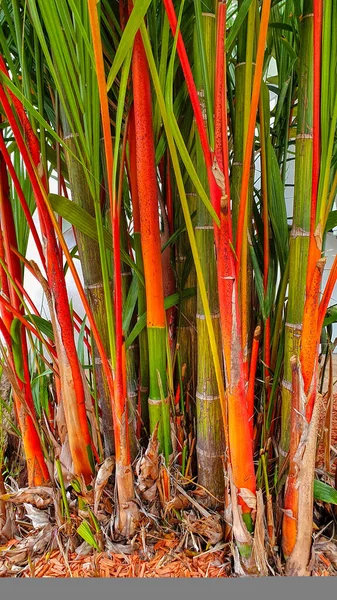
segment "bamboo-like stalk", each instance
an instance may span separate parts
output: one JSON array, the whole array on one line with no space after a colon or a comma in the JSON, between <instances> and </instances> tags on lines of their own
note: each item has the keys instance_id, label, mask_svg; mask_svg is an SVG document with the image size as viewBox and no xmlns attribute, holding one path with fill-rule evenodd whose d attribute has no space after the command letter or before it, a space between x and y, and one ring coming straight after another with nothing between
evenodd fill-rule
<instances>
[{"instance_id":1,"label":"bamboo-like stalk","mask_svg":"<svg viewBox=\"0 0 337 600\"><path fill-rule=\"evenodd\" d=\"M149 351L149 405L150 431L153 432L159 422L158 437L167 462L171 451L170 426L170 407L167 395L166 364L166 317L164 307L164 299L158 207L157 184L154 147L152 135L152 113L150 83L147 61L140 32L135 39L132 62L132 71L136 142L137 180L139 204L141 239L146 292L148 345Z\"/></svg>"},{"instance_id":2,"label":"bamboo-like stalk","mask_svg":"<svg viewBox=\"0 0 337 600\"><path fill-rule=\"evenodd\" d=\"M197 379L197 332L196 328L197 296L195 295L189 298L182 299L180 306L179 325L177 343L179 350L179 361L177 361L179 386L183 388L179 390L182 409L187 412L189 416L193 418ZM183 232L179 237L177 242L176 263L178 279L181 287L184 281L186 288L196 288L197 283L195 268L190 256L190 250L187 233ZM192 190L187 192L191 214L195 213L197 202L197 196L191 185L186 188ZM183 216L179 210L178 217L178 225L183 226ZM179 363L182 371L184 368L184 382L181 381L182 374L179 370ZM188 270L188 274L186 277L186 270Z\"/></svg>"},{"instance_id":3,"label":"bamboo-like stalk","mask_svg":"<svg viewBox=\"0 0 337 600\"><path fill-rule=\"evenodd\" d=\"M104 348L108 359L110 355L109 336L105 303L101 258L99 244L80 231L76 229L76 239L83 275L84 285L89 303L100 334ZM87 211L91 216L95 217L95 211L94 200L89 189L83 167L79 159L78 153L73 134L70 131L66 118L63 117L63 134L68 150L66 154L71 192L73 201ZM96 344L94 344L94 364L99 401L102 413L102 427L105 452L106 456L111 456L114 451L114 439L111 403L108 385L102 367Z\"/></svg>"},{"instance_id":4,"label":"bamboo-like stalk","mask_svg":"<svg viewBox=\"0 0 337 600\"><path fill-rule=\"evenodd\" d=\"M299 357L302 333L303 314L305 299L310 227L312 148L312 124L313 112L312 108L313 78L313 23L312 0L305 0L303 8L303 14L301 22L301 38L298 101L295 172L294 202L292 231L290 237L289 262L290 266L288 302L285 331L284 376L282 384L282 406L280 454L282 465L289 449L290 437L289 425L291 414L291 371L290 358L294 356Z\"/></svg>"},{"instance_id":5,"label":"bamboo-like stalk","mask_svg":"<svg viewBox=\"0 0 337 600\"><path fill-rule=\"evenodd\" d=\"M212 494L208 499L208 503L212 505L218 499L223 500L224 494L223 457L225 452L224 435L219 394L214 369L212 354L209 347L207 330L201 297L197 286L197 312L196 316L197 338L197 378L196 399L197 421L197 442L196 447L198 467L198 482ZM221 351L221 343L219 299L216 289L216 281L217 277L213 226L211 217L198 197L195 235L212 316L214 330L217 340L219 355ZM211 6L207 5L207 12L202 15L202 22L205 54L208 67L211 73L212 66L215 62L215 15L211 11ZM207 124L205 101L205 93L203 77L197 58L201 49L195 39L194 45L195 61L194 60L195 80L206 128ZM204 156L199 139L196 137L196 168L203 185L207 186L207 172L204 165ZM210 84L212 94L214 89L214 76L211 77Z\"/></svg>"},{"instance_id":6,"label":"bamboo-like stalk","mask_svg":"<svg viewBox=\"0 0 337 600\"><path fill-rule=\"evenodd\" d=\"M235 264L236 259L233 246L232 217L229 178L229 159L227 135L226 72L226 63L218 59L219 71L217 71L217 78L223 79L223 93L215 101L222 103L222 110L217 107L215 114L221 114L221 125L222 135L215 138L220 140L218 154L223 156L223 165L224 173L222 186L221 213L218 246L217 266L218 272L218 289L220 305L222 344L225 366L227 397L228 425L228 433L225 429L228 446L228 463L232 479L232 483L239 492L246 487L254 497L256 488L249 417L245 386L246 376L243 359L241 329L241 316L238 299L238 285ZM238 535L238 522L234 522L233 529L235 539L241 553L246 556L252 553L248 535L245 542ZM249 530L252 529L251 509L240 496L238 501L243 511L243 518ZM219 5L219 18L225 10L224 6ZM225 25L225 13L219 21ZM250 395L253 389L251 384Z\"/></svg>"}]
</instances>

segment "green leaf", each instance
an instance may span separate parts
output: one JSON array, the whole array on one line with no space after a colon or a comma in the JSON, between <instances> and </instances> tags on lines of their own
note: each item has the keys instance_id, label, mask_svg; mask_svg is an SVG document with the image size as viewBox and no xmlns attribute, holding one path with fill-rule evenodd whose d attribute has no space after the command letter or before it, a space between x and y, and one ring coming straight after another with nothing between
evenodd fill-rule
<instances>
[{"instance_id":1,"label":"green leaf","mask_svg":"<svg viewBox=\"0 0 337 600\"><path fill-rule=\"evenodd\" d=\"M333 229L337 226L337 210L334 210L329 213L326 224L325 231L328 232Z\"/></svg>"},{"instance_id":2,"label":"green leaf","mask_svg":"<svg viewBox=\"0 0 337 600\"><path fill-rule=\"evenodd\" d=\"M251 4L253 0L243 0L239 10L236 18L228 36L226 42L226 53L230 54L235 42L237 36L247 14Z\"/></svg>"},{"instance_id":3,"label":"green leaf","mask_svg":"<svg viewBox=\"0 0 337 600\"><path fill-rule=\"evenodd\" d=\"M123 331L127 332L129 328L132 316L134 312L138 296L138 281L136 277L133 277L127 296L126 300L123 307Z\"/></svg>"},{"instance_id":4,"label":"green leaf","mask_svg":"<svg viewBox=\"0 0 337 600\"><path fill-rule=\"evenodd\" d=\"M263 284L263 280L262 276L256 255L253 245L250 243L249 247L252 261L255 278L255 283L258 296L261 310L264 321L267 315L265 313L264 289Z\"/></svg>"},{"instance_id":5,"label":"green leaf","mask_svg":"<svg viewBox=\"0 0 337 600\"><path fill-rule=\"evenodd\" d=\"M151 3L151 0L135 0L132 12L128 20L121 39L111 68L107 80L107 89L110 89L129 51L133 46L135 36Z\"/></svg>"},{"instance_id":6,"label":"green leaf","mask_svg":"<svg viewBox=\"0 0 337 600\"><path fill-rule=\"evenodd\" d=\"M93 240L98 241L98 238L95 218L90 215L87 211L75 203L65 197L54 194L49 194L49 200L53 210L65 219L76 228ZM104 232L104 239L106 248L112 251L113 247L111 234L105 229Z\"/></svg>"},{"instance_id":7,"label":"green leaf","mask_svg":"<svg viewBox=\"0 0 337 600\"><path fill-rule=\"evenodd\" d=\"M25 315L24 318L29 322L33 324L39 332L47 336L50 340L54 341L54 336L51 322L39 316L35 315Z\"/></svg>"},{"instance_id":8,"label":"green leaf","mask_svg":"<svg viewBox=\"0 0 337 600\"><path fill-rule=\"evenodd\" d=\"M334 305L329 307L326 313L326 315L323 323L323 327L325 327L333 323L337 322L337 305Z\"/></svg>"},{"instance_id":9,"label":"green leaf","mask_svg":"<svg viewBox=\"0 0 337 600\"><path fill-rule=\"evenodd\" d=\"M86 318L84 318L82 322L79 334L78 342L77 343L77 355L78 353L80 363L83 365L84 361L84 339L86 323Z\"/></svg>"},{"instance_id":10,"label":"green leaf","mask_svg":"<svg viewBox=\"0 0 337 600\"><path fill-rule=\"evenodd\" d=\"M87 211L75 203L65 197L54 194L49 194L49 201L54 211L64 218L76 228L92 239L98 242L98 236L95 218L90 215ZM121 248L121 259L134 270L142 283L144 282L143 275L128 254ZM111 251L113 250L112 236L104 227L104 242L107 249Z\"/></svg>"},{"instance_id":11,"label":"green leaf","mask_svg":"<svg viewBox=\"0 0 337 600\"><path fill-rule=\"evenodd\" d=\"M269 24L269 28L273 28L277 29L286 30L292 32L293 32L293 28L288 24L280 22L270 22Z\"/></svg>"},{"instance_id":12,"label":"green leaf","mask_svg":"<svg viewBox=\"0 0 337 600\"><path fill-rule=\"evenodd\" d=\"M315 500L323 501L324 502L337 505L337 490L325 483L316 479L314 481L314 496Z\"/></svg>"},{"instance_id":13,"label":"green leaf","mask_svg":"<svg viewBox=\"0 0 337 600\"><path fill-rule=\"evenodd\" d=\"M277 251L282 271L283 272L285 268L287 260L289 247L289 230L286 211L286 206L284 196L284 189L275 152L270 140L267 141L267 156L269 160L270 177L268 179L269 207L269 212Z\"/></svg>"},{"instance_id":14,"label":"green leaf","mask_svg":"<svg viewBox=\"0 0 337 600\"><path fill-rule=\"evenodd\" d=\"M165 298L164 303L165 310L177 305L182 298L187 298L195 295L195 288L187 288L181 293L177 292ZM132 330L126 341L126 351L135 340L146 325L146 311L143 315L139 316L137 323Z\"/></svg>"},{"instance_id":15,"label":"green leaf","mask_svg":"<svg viewBox=\"0 0 337 600\"><path fill-rule=\"evenodd\" d=\"M82 521L82 522L78 528L77 527L77 532L80 537L85 540L88 544L97 550L99 550L99 548L95 538L91 530L89 525L86 521Z\"/></svg>"},{"instance_id":16,"label":"green leaf","mask_svg":"<svg viewBox=\"0 0 337 600\"><path fill-rule=\"evenodd\" d=\"M22 325L20 319L14 318L12 322L10 332L12 340L12 350L15 368L17 375L24 384L25 382L23 364L23 359L21 339L21 327Z\"/></svg>"},{"instance_id":17,"label":"green leaf","mask_svg":"<svg viewBox=\"0 0 337 600\"><path fill-rule=\"evenodd\" d=\"M294 49L286 38L282 36L281 38L280 36L280 40L284 47L286 51L293 60L296 61L298 57Z\"/></svg>"}]
</instances>

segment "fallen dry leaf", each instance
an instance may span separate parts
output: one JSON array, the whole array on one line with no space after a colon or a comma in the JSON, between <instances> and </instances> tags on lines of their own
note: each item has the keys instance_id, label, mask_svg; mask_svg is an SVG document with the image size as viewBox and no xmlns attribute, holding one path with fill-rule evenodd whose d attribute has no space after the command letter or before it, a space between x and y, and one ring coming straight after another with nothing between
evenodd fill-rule
<instances>
[{"instance_id":1,"label":"fallen dry leaf","mask_svg":"<svg viewBox=\"0 0 337 600\"><path fill-rule=\"evenodd\" d=\"M50 487L46 487L38 486L40 487L22 488L17 491L18 492L4 494L0 496L0 500L2 500L6 502L10 502L14 504L23 504L27 503L39 508L45 507L53 503L54 499L54 490Z\"/></svg>"},{"instance_id":2,"label":"fallen dry leaf","mask_svg":"<svg viewBox=\"0 0 337 600\"><path fill-rule=\"evenodd\" d=\"M24 504L27 515L32 522L35 529L41 529L45 527L50 524L49 516L47 512L36 508L30 504Z\"/></svg>"},{"instance_id":3,"label":"fallen dry leaf","mask_svg":"<svg viewBox=\"0 0 337 600\"><path fill-rule=\"evenodd\" d=\"M103 463L99 469L96 479L95 483L94 492L94 514L97 514L100 499L102 495L104 488L107 484L108 480L112 473L115 465L115 457L108 457Z\"/></svg>"}]
</instances>

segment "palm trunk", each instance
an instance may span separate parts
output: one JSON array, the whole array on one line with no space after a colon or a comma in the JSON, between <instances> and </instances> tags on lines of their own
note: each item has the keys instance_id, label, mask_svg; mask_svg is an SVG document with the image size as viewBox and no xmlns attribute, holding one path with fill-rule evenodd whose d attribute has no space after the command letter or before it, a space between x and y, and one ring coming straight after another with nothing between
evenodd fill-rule
<instances>
[{"instance_id":1,"label":"palm trunk","mask_svg":"<svg viewBox=\"0 0 337 600\"><path fill-rule=\"evenodd\" d=\"M152 114L150 82L147 61L140 33L138 32L135 39L132 62L136 142L137 182L139 201L141 240L144 266L147 312L147 325L149 356L149 404L150 432L152 433L159 422L158 437L167 462L172 449L171 444L170 419L170 407L167 395L166 362L166 316L164 306L164 297L161 255L161 245L159 227L157 180L155 165L155 157L153 137Z\"/></svg>"},{"instance_id":2,"label":"palm trunk","mask_svg":"<svg viewBox=\"0 0 337 600\"><path fill-rule=\"evenodd\" d=\"M105 302L100 251L98 243L76 229L76 238L83 276L85 291L108 359L110 354L107 314L105 307ZM95 217L94 201L90 192L84 170L79 160L75 159L77 155L76 145L70 132L65 117L63 123L64 138L68 147L74 155L67 153L67 163L72 196L72 200L88 212L91 216ZM96 344L93 345L93 360L100 406L102 414L102 427L105 455L110 457L114 452L114 436L110 396L107 382L103 370Z\"/></svg>"},{"instance_id":3,"label":"palm trunk","mask_svg":"<svg viewBox=\"0 0 337 600\"><path fill-rule=\"evenodd\" d=\"M197 423L197 443L196 447L198 467L198 481L210 494L207 499L207 504L216 505L218 500L222 500L224 496L224 486L223 459L225 450L224 433L220 400L213 363L213 359L208 340L208 333L199 288L197 288L197 312L196 316L197 334L197 378L196 401ZM195 233L198 250L217 342L219 355L221 352L221 340L219 302L216 283L217 277L214 238L214 230L212 220L201 200L197 197L197 211ZM206 58L210 73L215 61L215 14L204 14L202 20ZM198 62L199 50L196 41L194 48L195 58L195 80L203 114L207 126L203 79ZM207 189L208 181L202 148L198 136L196 142L196 169L203 185ZM210 86L213 92L214 78Z\"/></svg>"},{"instance_id":4,"label":"palm trunk","mask_svg":"<svg viewBox=\"0 0 337 600\"><path fill-rule=\"evenodd\" d=\"M312 45L313 33L312 0L305 0L301 25L301 37L299 82L295 168L295 179L293 221L290 239L289 261L290 265L288 302L285 333L284 377L282 384L282 406L280 452L280 460L282 465L289 451L292 387L292 379L290 358L294 356L299 358L302 334L302 327L304 307L306 295L306 287L310 226L312 147L312 125L313 113L312 109L313 75Z\"/></svg>"}]
</instances>

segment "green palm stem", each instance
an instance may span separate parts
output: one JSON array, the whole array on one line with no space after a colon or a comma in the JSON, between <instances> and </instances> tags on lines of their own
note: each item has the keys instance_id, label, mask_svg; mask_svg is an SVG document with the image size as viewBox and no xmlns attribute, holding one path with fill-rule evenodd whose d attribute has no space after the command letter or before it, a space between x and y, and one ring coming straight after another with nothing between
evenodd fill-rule
<instances>
[{"instance_id":1,"label":"green palm stem","mask_svg":"<svg viewBox=\"0 0 337 600\"><path fill-rule=\"evenodd\" d=\"M198 468L198 483L207 489L211 494L206 501L211 505L217 504L217 499L223 500L224 495L223 457L225 450L222 414L218 388L215 375L213 360L210 348L204 311L198 285L197 290L197 312L196 316L197 336L197 380L196 401L197 441L196 448ZM217 272L214 241L214 232L212 220L201 200L197 198L197 209L195 233L196 242L207 293L219 355L221 354L221 339L219 302L217 288ZM202 25L204 40L204 47L208 69L211 73L215 63L215 16L212 12L212 6L206 6L210 10L202 15ZM195 81L205 121L206 121L205 91L202 71L200 67L198 40L195 39L194 54ZM199 137L196 137L196 169L203 185L207 190L208 182L204 158ZM210 82L212 98L214 93L214 77Z\"/></svg>"},{"instance_id":2,"label":"green palm stem","mask_svg":"<svg viewBox=\"0 0 337 600\"><path fill-rule=\"evenodd\" d=\"M289 450L292 389L292 373L290 360L292 356L299 357L301 341L302 322L306 292L306 279L309 243L311 202L312 132L313 104L312 100L313 86L313 62L312 58L313 36L313 17L312 12L313 0L305 0L301 22L301 41L299 59L300 64L298 90L297 133L296 140L294 201L292 229L290 236L289 265L289 281L288 304L286 316L285 336L284 371L282 386L282 413L281 418L280 461L282 466Z\"/></svg>"},{"instance_id":3,"label":"green palm stem","mask_svg":"<svg viewBox=\"0 0 337 600\"><path fill-rule=\"evenodd\" d=\"M193 425L195 418L195 406L197 371L197 333L196 326L197 300L196 295L186 298L181 298L179 308L177 342L177 372L177 381L180 387L180 407L176 406L176 410L183 419L182 423L188 442L185 438L186 451L194 436ZM191 253L187 232L183 231L177 240L175 257L178 286L180 293L186 288L196 288L196 273ZM197 197L195 191L187 191L186 194L191 214L195 212ZM184 219L180 209L177 216L177 227L184 226ZM188 181L186 190L194 190Z\"/></svg>"},{"instance_id":4,"label":"green palm stem","mask_svg":"<svg viewBox=\"0 0 337 600\"><path fill-rule=\"evenodd\" d=\"M98 328L107 357L110 357L110 349L106 307L99 244L76 228L76 238L83 276L84 284L89 303ZM82 164L76 159L77 151L74 137L70 132L65 118L63 116L63 133L66 144L74 155L66 152L66 159L68 167L69 180L73 201L87 211L91 216L95 217L95 210L94 201L89 189ZM112 414L110 396L108 386L96 345L94 343L93 352L96 382L101 412L101 418L105 455L110 457L114 452L114 440Z\"/></svg>"},{"instance_id":5,"label":"green palm stem","mask_svg":"<svg viewBox=\"0 0 337 600\"><path fill-rule=\"evenodd\" d=\"M188 388L188 392L194 399L196 380L196 353L195 351L197 339L196 334L196 295L181 300L180 308L178 338L181 366L185 365L184 388L185 392ZM181 291L185 288L196 288L196 274L195 269L191 255L187 232L183 231L179 237L177 243L176 263L177 267L177 273ZM191 215L196 211L197 196L191 185L187 185L190 190L185 193L188 199ZM183 226L183 216L180 211L178 218L178 227Z\"/></svg>"}]
</instances>

